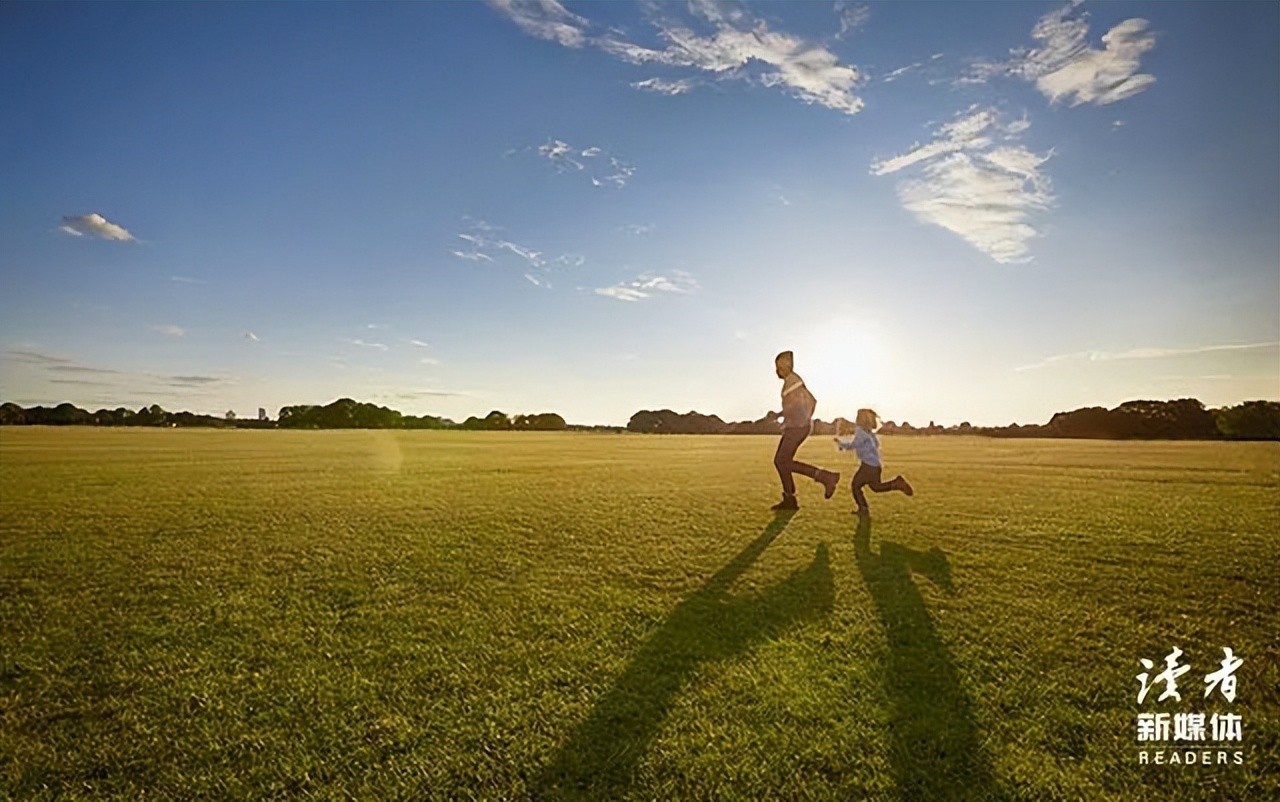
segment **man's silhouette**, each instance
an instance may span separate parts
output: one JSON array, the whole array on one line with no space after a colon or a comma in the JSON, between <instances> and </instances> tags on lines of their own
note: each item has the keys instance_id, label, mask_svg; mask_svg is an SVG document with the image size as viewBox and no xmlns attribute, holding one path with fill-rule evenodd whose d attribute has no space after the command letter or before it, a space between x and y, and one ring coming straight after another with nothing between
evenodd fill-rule
<instances>
[{"instance_id":1,"label":"man's silhouette","mask_svg":"<svg viewBox=\"0 0 1280 802\"><path fill-rule=\"evenodd\" d=\"M823 484L825 498L831 498L839 482L840 473L828 471L795 460L796 451L811 432L816 400L793 369L793 352L785 351L775 357L775 372L783 382L781 394L782 412L775 416L783 418L783 430L774 461L782 483L783 495L782 501L770 508L774 510L798 510L795 485L792 474L799 473Z\"/></svg>"}]
</instances>

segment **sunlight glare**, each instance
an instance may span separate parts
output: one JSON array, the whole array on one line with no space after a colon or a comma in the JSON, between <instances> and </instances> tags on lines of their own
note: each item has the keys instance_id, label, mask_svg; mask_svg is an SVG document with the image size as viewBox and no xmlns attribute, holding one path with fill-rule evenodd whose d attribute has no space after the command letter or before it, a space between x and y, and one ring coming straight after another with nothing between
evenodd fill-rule
<instances>
[{"instance_id":1,"label":"sunlight glare","mask_svg":"<svg viewBox=\"0 0 1280 802\"><path fill-rule=\"evenodd\" d=\"M889 339L876 321L848 316L831 317L811 330L797 343L795 351L796 369L818 400L816 416L827 422L841 416L851 420L859 407L876 407L884 401L890 389L891 380Z\"/></svg>"}]
</instances>

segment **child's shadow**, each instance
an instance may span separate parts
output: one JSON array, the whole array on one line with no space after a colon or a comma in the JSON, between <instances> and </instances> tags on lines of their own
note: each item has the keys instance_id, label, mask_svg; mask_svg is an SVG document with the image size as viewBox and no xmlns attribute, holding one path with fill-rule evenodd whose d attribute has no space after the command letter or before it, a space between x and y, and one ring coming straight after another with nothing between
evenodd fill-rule
<instances>
[{"instance_id":1,"label":"child's shadow","mask_svg":"<svg viewBox=\"0 0 1280 802\"><path fill-rule=\"evenodd\" d=\"M889 723L889 758L902 800L957 800L994 799L1000 797L980 745L971 707L952 657L937 632L912 574L920 574L949 593L954 593L949 562L945 554L936 548L923 553L892 542L881 542L878 554L870 548L871 520L861 518L854 539L856 562L884 624L888 648L885 682L891 708Z\"/></svg>"},{"instance_id":2,"label":"child's shadow","mask_svg":"<svg viewBox=\"0 0 1280 802\"><path fill-rule=\"evenodd\" d=\"M812 563L757 595L729 595L729 587L753 563L790 520L790 512L780 512L754 541L714 574L703 586L678 604L660 628L643 644L611 689L604 694L564 744L550 765L531 784L534 799L614 799L624 795L650 742L658 734L679 693L704 663L743 654L793 623L828 612L833 604L833 584L827 544L819 545Z\"/></svg>"}]
</instances>

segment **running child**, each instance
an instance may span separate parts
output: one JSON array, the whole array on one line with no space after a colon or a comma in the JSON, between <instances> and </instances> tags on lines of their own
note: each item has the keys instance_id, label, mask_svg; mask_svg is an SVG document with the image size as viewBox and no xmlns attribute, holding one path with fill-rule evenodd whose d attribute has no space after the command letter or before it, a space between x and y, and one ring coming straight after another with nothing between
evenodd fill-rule
<instances>
[{"instance_id":1,"label":"running child","mask_svg":"<svg viewBox=\"0 0 1280 802\"><path fill-rule=\"evenodd\" d=\"M881 481L882 465L878 439L874 432L879 426L877 414L873 410L864 408L857 411L854 429L853 447L861 462L851 482L852 493L857 506L853 513L862 516L869 516L869 509L862 488L865 486L877 493L898 490L909 496L915 495L913 488L903 476L899 475L889 482Z\"/></svg>"}]
</instances>

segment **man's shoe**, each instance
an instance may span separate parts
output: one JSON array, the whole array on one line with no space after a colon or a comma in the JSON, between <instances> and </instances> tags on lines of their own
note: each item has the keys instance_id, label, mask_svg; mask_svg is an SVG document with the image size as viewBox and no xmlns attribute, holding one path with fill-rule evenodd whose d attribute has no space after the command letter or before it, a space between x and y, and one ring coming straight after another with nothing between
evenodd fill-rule
<instances>
[{"instance_id":1,"label":"man's shoe","mask_svg":"<svg viewBox=\"0 0 1280 802\"><path fill-rule=\"evenodd\" d=\"M828 499L832 498L836 490L840 480L840 475L838 472L822 471L819 477L819 481L824 485L824 497Z\"/></svg>"},{"instance_id":2,"label":"man's shoe","mask_svg":"<svg viewBox=\"0 0 1280 802\"><path fill-rule=\"evenodd\" d=\"M907 496L914 496L914 490L908 481L903 476L898 476L897 481L899 489Z\"/></svg>"},{"instance_id":3,"label":"man's shoe","mask_svg":"<svg viewBox=\"0 0 1280 802\"><path fill-rule=\"evenodd\" d=\"M770 510L776 511L795 510L799 510L798 501L794 495L784 495L783 499L778 503L770 507Z\"/></svg>"}]
</instances>

